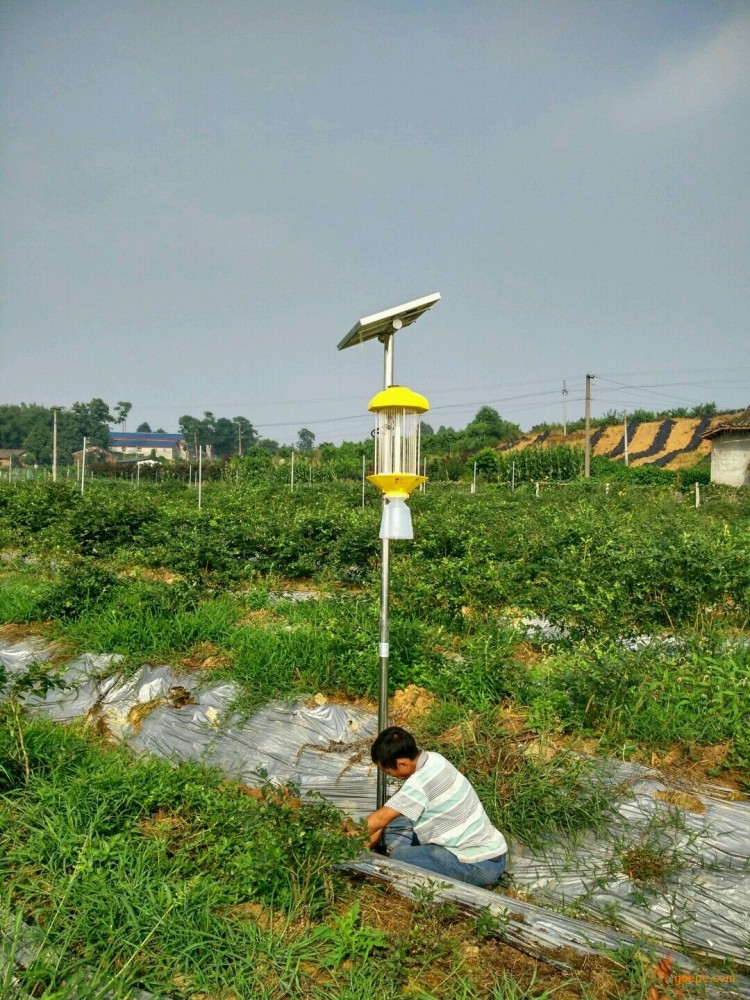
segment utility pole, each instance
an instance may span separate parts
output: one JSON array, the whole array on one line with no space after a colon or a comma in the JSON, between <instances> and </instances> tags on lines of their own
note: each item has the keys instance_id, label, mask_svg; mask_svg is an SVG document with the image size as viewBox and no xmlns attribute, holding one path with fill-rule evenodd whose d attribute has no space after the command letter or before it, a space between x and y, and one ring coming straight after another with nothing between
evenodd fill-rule
<instances>
[{"instance_id":1,"label":"utility pole","mask_svg":"<svg viewBox=\"0 0 750 1000\"><path fill-rule=\"evenodd\" d=\"M563 436L566 437L567 435L567 397L568 391L566 385L566 380L563 380L562 396L563 408Z\"/></svg>"},{"instance_id":2,"label":"utility pole","mask_svg":"<svg viewBox=\"0 0 750 1000\"><path fill-rule=\"evenodd\" d=\"M591 380L595 377L587 373L585 387L585 445L584 476L586 479L590 478L591 442L590 425L591 387Z\"/></svg>"},{"instance_id":3,"label":"utility pole","mask_svg":"<svg viewBox=\"0 0 750 1000\"><path fill-rule=\"evenodd\" d=\"M628 438L627 411L624 414L624 463L626 467L629 465Z\"/></svg>"},{"instance_id":4,"label":"utility pole","mask_svg":"<svg viewBox=\"0 0 750 1000\"><path fill-rule=\"evenodd\" d=\"M242 457L242 447L241 424L238 420L238 426L239 448L239 457Z\"/></svg>"},{"instance_id":5,"label":"utility pole","mask_svg":"<svg viewBox=\"0 0 750 1000\"><path fill-rule=\"evenodd\" d=\"M53 459L52 478L55 483L57 480L57 414L58 408L53 406Z\"/></svg>"}]
</instances>

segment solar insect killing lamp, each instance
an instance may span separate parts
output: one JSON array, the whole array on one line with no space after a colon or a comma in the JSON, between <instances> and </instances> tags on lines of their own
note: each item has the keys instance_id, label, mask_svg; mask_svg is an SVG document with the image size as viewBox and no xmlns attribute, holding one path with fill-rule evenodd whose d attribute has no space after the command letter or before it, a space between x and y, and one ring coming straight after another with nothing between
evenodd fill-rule
<instances>
[{"instance_id":1,"label":"solar insect killing lamp","mask_svg":"<svg viewBox=\"0 0 750 1000\"><path fill-rule=\"evenodd\" d=\"M380 535L382 549L381 570L381 592L378 652L379 667L378 702L378 733L388 727L388 670L390 653L389 630L389 600L390 544L392 539L413 539L410 511L407 504L410 493L426 479L419 475L420 415L430 408L424 397L404 387L394 385L393 341L395 333L411 326L441 298L438 292L360 319L338 345L339 351L375 339L384 345L384 389L371 400L368 409L376 415L374 474L367 478L382 492L383 502ZM377 781L377 808L381 807L386 799L386 775L378 770Z\"/></svg>"},{"instance_id":2,"label":"solar insect killing lamp","mask_svg":"<svg viewBox=\"0 0 750 1000\"><path fill-rule=\"evenodd\" d=\"M405 387L391 386L378 393L370 402L368 409L376 414L375 445L375 473L367 477L384 495L380 532L380 539L413 539L411 515L407 502L411 492L427 479L419 473L420 447L420 416L430 408L425 397Z\"/></svg>"}]
</instances>

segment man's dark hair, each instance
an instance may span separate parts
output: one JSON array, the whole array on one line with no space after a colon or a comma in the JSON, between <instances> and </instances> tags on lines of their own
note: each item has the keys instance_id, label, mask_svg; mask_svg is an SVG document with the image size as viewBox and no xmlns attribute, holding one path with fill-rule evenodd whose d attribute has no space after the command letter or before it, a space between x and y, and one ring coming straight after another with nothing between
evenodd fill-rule
<instances>
[{"instance_id":1,"label":"man's dark hair","mask_svg":"<svg viewBox=\"0 0 750 1000\"><path fill-rule=\"evenodd\" d=\"M391 726L382 731L373 743L371 750L371 756L373 763L378 764L383 767L394 768L399 758L407 758L413 761L419 754L419 750L412 734L397 726Z\"/></svg>"}]
</instances>

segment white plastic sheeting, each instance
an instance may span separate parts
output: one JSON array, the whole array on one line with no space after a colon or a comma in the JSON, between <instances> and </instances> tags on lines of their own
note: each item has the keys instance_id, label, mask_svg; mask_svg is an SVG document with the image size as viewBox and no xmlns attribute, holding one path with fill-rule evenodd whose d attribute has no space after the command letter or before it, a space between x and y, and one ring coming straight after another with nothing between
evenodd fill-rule
<instances>
[{"instance_id":1,"label":"white plastic sheeting","mask_svg":"<svg viewBox=\"0 0 750 1000\"><path fill-rule=\"evenodd\" d=\"M631 932L646 933L665 943L698 950L713 957L729 957L750 965L750 801L726 801L702 791L679 789L655 772L629 763L612 764L607 776L618 800L617 813L606 834L588 835L577 844L557 843L538 851L515 851L512 869L514 882L525 887L537 902L544 900L596 916ZM652 879L639 878L639 866L645 872L652 865Z\"/></svg>"},{"instance_id":2,"label":"white plastic sheeting","mask_svg":"<svg viewBox=\"0 0 750 1000\"><path fill-rule=\"evenodd\" d=\"M142 666L132 678L112 673L117 657L88 654L71 662L61 676L66 688L50 691L44 699L28 698L28 709L61 722L84 718L97 719L117 738L139 751L174 760L199 760L247 784L259 784L265 779L279 785L294 782L302 795L320 794L357 819L372 811L376 796L376 773L369 756L369 747L377 728L373 714L352 706L274 702L257 711L249 720L238 720L228 710L238 691L230 684L196 686L196 675L186 675L169 666ZM51 657L53 651L33 640L11 645L0 644L0 661L12 672L24 670L32 661Z\"/></svg>"},{"instance_id":3,"label":"white plastic sheeting","mask_svg":"<svg viewBox=\"0 0 750 1000\"><path fill-rule=\"evenodd\" d=\"M499 895L495 892L471 886L448 877L437 877L409 864L370 854L348 865L349 869L380 880L402 896L412 897L415 890L428 888L435 902L452 904L469 913L488 912L503 928L503 939L532 957L566 967L570 966L570 950L580 955L612 954L634 945L633 938L617 931L553 912L527 902ZM712 996L750 997L750 978L737 975L731 983L718 985L710 974L705 976L708 994ZM705 971L694 961L674 949L656 948L655 959L670 956L675 972L703 977Z\"/></svg>"},{"instance_id":4,"label":"white plastic sheeting","mask_svg":"<svg viewBox=\"0 0 750 1000\"><path fill-rule=\"evenodd\" d=\"M597 920L596 924L566 917L529 902L529 934L542 950L613 940L622 945L627 939L601 924L649 936L664 945L691 948L711 958L738 960L750 967L750 803L721 800L704 792L698 796L703 811L692 812L657 797L670 789L663 777L633 765L621 764L606 772L620 806L606 837L585 837L579 844L557 843L535 852L518 848L511 853L511 871L516 886L523 886L535 904L546 901ZM85 655L69 664L63 676L68 689L50 691L45 700L29 699L29 709L61 721L89 716L101 720L111 732L137 750L174 760L200 760L249 785L267 778L278 785L294 781L303 796L317 792L357 819L370 811L375 803L376 778L368 748L377 728L374 715L352 706L274 702L244 721L232 715L230 707L237 690L230 684L201 685L199 677L179 673L169 666L144 666L130 679L116 674L117 658ZM677 860L661 886L639 884L624 874L623 857L645 847L656 847ZM0 660L11 671L21 670L32 661L48 658L52 651L33 640L13 645L0 644ZM397 881L399 865L367 854L358 866L381 878L389 871ZM734 995L750 996L750 981L738 980ZM499 902L496 892L485 895Z\"/></svg>"}]
</instances>

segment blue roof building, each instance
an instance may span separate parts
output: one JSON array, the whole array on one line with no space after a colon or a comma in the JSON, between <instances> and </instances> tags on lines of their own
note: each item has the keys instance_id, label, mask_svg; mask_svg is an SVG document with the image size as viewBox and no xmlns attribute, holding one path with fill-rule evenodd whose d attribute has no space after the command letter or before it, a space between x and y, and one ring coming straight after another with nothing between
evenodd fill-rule
<instances>
[{"instance_id":1,"label":"blue roof building","mask_svg":"<svg viewBox=\"0 0 750 1000\"><path fill-rule=\"evenodd\" d=\"M150 457L153 451L157 457L162 457L169 460L187 457L186 445L182 435L157 432L110 432L110 451L116 455L131 455L139 457Z\"/></svg>"}]
</instances>

